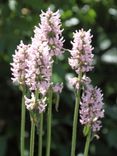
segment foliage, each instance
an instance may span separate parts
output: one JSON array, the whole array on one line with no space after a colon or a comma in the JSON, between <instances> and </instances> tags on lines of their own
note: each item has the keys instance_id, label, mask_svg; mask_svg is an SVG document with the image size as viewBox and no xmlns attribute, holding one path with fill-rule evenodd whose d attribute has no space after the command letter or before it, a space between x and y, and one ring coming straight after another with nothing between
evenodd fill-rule
<instances>
[{"instance_id":1,"label":"foliage","mask_svg":"<svg viewBox=\"0 0 117 156\"><path fill-rule=\"evenodd\" d=\"M38 14L40 14L41 10L45 10L49 7L55 10L60 9L61 13L64 31L65 44L65 48L71 48L70 40L72 39L72 32L83 27L85 30L90 29L93 35L93 42L95 57L95 62L96 69L89 75L92 79L94 84L100 86L104 92L105 106L105 117L103 121L103 126L102 130L100 134L100 140L93 141L90 150L90 156L115 156L117 152L117 105L117 71L117 43L116 45L117 33L116 29L117 25L117 0L62 0L64 1L56 0L57 1L51 0L25 0L21 1L11 0L1 0L0 5L0 72L1 70L0 79L0 156L9 156L7 155L18 156L19 154L19 146L20 124L20 94L17 89L12 83L10 79L10 67L11 57L16 47L16 45L20 42L21 38L25 43L30 42L30 37L33 36L33 31L34 25L38 25L39 19ZM73 116L74 100L74 96L70 87L67 83L66 79L70 74L74 74L69 66L67 65L67 59L70 53L66 52L65 55L59 58L60 62L54 66L54 75L53 77L54 81L63 81L65 86L60 101L59 112L54 111L53 117L52 150L51 156L68 156L70 151L71 142L72 120ZM29 122L29 117L27 114L27 123L26 127L27 131L26 135L27 145L29 144L29 133L30 127ZM83 153L84 142L83 144L79 142L77 148L78 153ZM79 134L80 140L84 140L82 132L82 128L80 128ZM43 149L45 149L46 141L46 129L44 132L44 144ZM26 152L28 152L28 148Z\"/></svg>"}]
</instances>

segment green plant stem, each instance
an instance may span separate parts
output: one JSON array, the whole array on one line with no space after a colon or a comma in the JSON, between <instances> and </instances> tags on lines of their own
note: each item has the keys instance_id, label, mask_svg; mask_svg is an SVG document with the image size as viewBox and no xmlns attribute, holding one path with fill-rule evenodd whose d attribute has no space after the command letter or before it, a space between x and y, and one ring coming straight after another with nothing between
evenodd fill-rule
<instances>
[{"instance_id":1,"label":"green plant stem","mask_svg":"<svg viewBox=\"0 0 117 156\"><path fill-rule=\"evenodd\" d=\"M50 89L48 97L49 98L48 103L47 117L47 139L46 152L46 156L50 156L50 152L51 142L51 127L52 113L52 90Z\"/></svg>"},{"instance_id":2,"label":"green plant stem","mask_svg":"<svg viewBox=\"0 0 117 156\"><path fill-rule=\"evenodd\" d=\"M89 147L90 143L91 133L91 129L90 129L88 134L87 137L85 146L84 155L84 156L88 156Z\"/></svg>"},{"instance_id":3,"label":"green plant stem","mask_svg":"<svg viewBox=\"0 0 117 156\"><path fill-rule=\"evenodd\" d=\"M78 124L77 125L78 121L79 105L80 101L81 87L80 82L82 77L82 73L80 73L78 78L79 80L79 90L76 94L76 99L74 113L73 125L72 134L72 139L71 152L71 156L75 156L76 142L77 130L77 126Z\"/></svg>"},{"instance_id":4,"label":"green plant stem","mask_svg":"<svg viewBox=\"0 0 117 156\"><path fill-rule=\"evenodd\" d=\"M40 127L39 132L38 136L39 134L38 147L38 156L42 156L42 143L43 129L43 111L40 115Z\"/></svg>"},{"instance_id":5,"label":"green plant stem","mask_svg":"<svg viewBox=\"0 0 117 156\"><path fill-rule=\"evenodd\" d=\"M34 154L34 147L35 133L35 124L32 118L31 121L31 130L30 143L30 156L33 156Z\"/></svg>"},{"instance_id":6,"label":"green plant stem","mask_svg":"<svg viewBox=\"0 0 117 156\"><path fill-rule=\"evenodd\" d=\"M21 152L21 156L24 156L25 154L24 155L25 151L25 118L26 110L25 105L25 101L24 97L26 93L25 88L26 87L22 87L22 100L21 113L21 132L20 136L21 134L20 139L20 146Z\"/></svg>"}]
</instances>

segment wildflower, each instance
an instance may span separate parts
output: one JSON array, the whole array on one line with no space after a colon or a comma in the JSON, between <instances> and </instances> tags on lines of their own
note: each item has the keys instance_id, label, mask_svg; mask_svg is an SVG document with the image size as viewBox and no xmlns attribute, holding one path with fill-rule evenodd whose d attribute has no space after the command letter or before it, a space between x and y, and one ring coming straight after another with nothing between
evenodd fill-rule
<instances>
[{"instance_id":1,"label":"wildflower","mask_svg":"<svg viewBox=\"0 0 117 156\"><path fill-rule=\"evenodd\" d=\"M39 111L39 113L40 113L44 112L47 105L46 102L46 97L43 98L43 97L40 99L36 99L34 93L32 93L31 96L31 98L27 98L25 95L25 102L26 108L30 111L36 109L40 110Z\"/></svg>"},{"instance_id":2,"label":"wildflower","mask_svg":"<svg viewBox=\"0 0 117 156\"><path fill-rule=\"evenodd\" d=\"M78 78L76 77L73 77L69 78L69 84L73 86L76 90L79 90L79 83L80 85Z\"/></svg>"},{"instance_id":3,"label":"wildflower","mask_svg":"<svg viewBox=\"0 0 117 156\"><path fill-rule=\"evenodd\" d=\"M85 76L87 75L83 75L83 76L80 81L78 77L71 77L68 79L69 83L73 88L74 86L74 89L79 90L80 86L81 83L82 85L83 86L88 85L91 81L92 80L88 77Z\"/></svg>"},{"instance_id":4,"label":"wildflower","mask_svg":"<svg viewBox=\"0 0 117 156\"><path fill-rule=\"evenodd\" d=\"M62 49L64 40L63 42L62 31L64 30L61 30L61 23L59 11L55 12L53 12L49 9L48 8L47 12L43 12L43 10L40 16L41 23L40 23L38 27L35 27L34 34L34 38L32 38L32 43L35 43L36 45L37 46L44 42L48 42L47 43L49 47L49 52L51 56L57 56L63 53Z\"/></svg>"},{"instance_id":5,"label":"wildflower","mask_svg":"<svg viewBox=\"0 0 117 156\"><path fill-rule=\"evenodd\" d=\"M28 67L26 71L26 83L28 87L29 87L31 91L38 90L39 90L39 92L43 95L45 95L50 85L50 80L52 73L52 63L50 55L49 57L48 46L45 44L47 43L44 43L42 44L37 48L38 47L34 48L35 47L31 45L31 46L28 51L29 55L29 59L27 61L27 67Z\"/></svg>"},{"instance_id":6,"label":"wildflower","mask_svg":"<svg viewBox=\"0 0 117 156\"><path fill-rule=\"evenodd\" d=\"M31 99L27 98L25 95L24 99L25 97L25 104L27 109L29 110L33 110L35 108L36 104L36 100L33 92L31 95Z\"/></svg>"},{"instance_id":7,"label":"wildflower","mask_svg":"<svg viewBox=\"0 0 117 156\"><path fill-rule=\"evenodd\" d=\"M38 100L38 107L39 113L40 113L44 112L47 105L46 102L46 97L43 98Z\"/></svg>"},{"instance_id":8,"label":"wildflower","mask_svg":"<svg viewBox=\"0 0 117 156\"><path fill-rule=\"evenodd\" d=\"M69 63L73 70L74 69L78 75L81 72L86 72L91 71L93 67L92 64L93 60L93 56L92 52L93 48L91 44L91 40L92 36L89 29L87 32L82 29L78 31L77 31L73 34L74 40L72 43L73 47L71 51L70 50L71 58L69 59Z\"/></svg>"},{"instance_id":9,"label":"wildflower","mask_svg":"<svg viewBox=\"0 0 117 156\"><path fill-rule=\"evenodd\" d=\"M103 100L103 96L102 92L99 88L95 87L94 89L92 85L87 85L86 89L85 89L81 99L80 106L81 104L80 115L81 120L80 118L80 120L81 124L86 125L90 125L92 129L93 132L99 131L101 127L101 123L100 119L104 117L104 111L103 104L104 106Z\"/></svg>"},{"instance_id":10,"label":"wildflower","mask_svg":"<svg viewBox=\"0 0 117 156\"><path fill-rule=\"evenodd\" d=\"M13 63L11 63L12 68L11 66L12 76L13 76L12 79L14 83L19 84L24 84L25 82L25 75L27 66L26 61L26 60L28 56L27 49L28 51L29 45L26 45L21 41L19 45L17 46L17 50L15 50L15 54L13 56Z\"/></svg>"},{"instance_id":11,"label":"wildflower","mask_svg":"<svg viewBox=\"0 0 117 156\"><path fill-rule=\"evenodd\" d=\"M60 83L56 84L52 87L52 88L54 92L60 94L62 91L63 87L63 83L58 84Z\"/></svg>"}]
</instances>

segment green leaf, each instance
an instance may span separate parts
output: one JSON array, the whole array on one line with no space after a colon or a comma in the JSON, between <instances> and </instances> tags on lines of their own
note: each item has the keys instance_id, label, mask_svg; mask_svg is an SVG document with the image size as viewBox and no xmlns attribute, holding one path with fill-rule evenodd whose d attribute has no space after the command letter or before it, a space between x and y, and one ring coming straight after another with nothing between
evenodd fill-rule
<instances>
[{"instance_id":1,"label":"green leaf","mask_svg":"<svg viewBox=\"0 0 117 156\"><path fill-rule=\"evenodd\" d=\"M85 125L87 126L84 126L83 132L84 136L87 136L89 132L90 128L90 125Z\"/></svg>"}]
</instances>

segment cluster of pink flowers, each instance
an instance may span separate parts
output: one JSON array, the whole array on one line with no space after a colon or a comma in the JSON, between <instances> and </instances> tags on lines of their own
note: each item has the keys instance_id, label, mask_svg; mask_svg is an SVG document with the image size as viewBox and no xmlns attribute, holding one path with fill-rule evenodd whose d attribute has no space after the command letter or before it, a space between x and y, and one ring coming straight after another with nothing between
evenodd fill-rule
<instances>
[{"instance_id":1,"label":"cluster of pink flowers","mask_svg":"<svg viewBox=\"0 0 117 156\"><path fill-rule=\"evenodd\" d=\"M83 78L82 76L80 80L78 77L70 77L68 80L71 85L77 90L79 90L80 86L80 84L83 86L87 85L91 83L91 79L88 77L85 76L87 75L83 75Z\"/></svg>"},{"instance_id":2,"label":"cluster of pink flowers","mask_svg":"<svg viewBox=\"0 0 117 156\"><path fill-rule=\"evenodd\" d=\"M40 114L41 113L44 111L45 111L46 105L47 107L46 101L46 97L44 97L40 99L35 100L37 99L36 98L34 94L34 93L31 94L31 98L27 98L25 95L25 104L27 109L30 110L38 109Z\"/></svg>"},{"instance_id":3,"label":"cluster of pink flowers","mask_svg":"<svg viewBox=\"0 0 117 156\"><path fill-rule=\"evenodd\" d=\"M38 109L40 113L44 111L47 105L46 102L46 94L51 87L54 93L59 94L61 93L63 87L63 83L54 85L51 81L52 75L53 57L59 55L63 53L63 43L64 41L62 36L61 23L59 11L53 13L49 8L46 13L42 11L40 18L40 24L34 30L34 36L30 45L24 45L22 41L17 48L13 57L13 63L11 63L12 78L13 82L22 85L27 85L31 93L31 98L27 98L25 95L25 105L28 110ZM68 59L70 65L80 77L74 77L69 79L69 83L78 91L80 86L84 86L84 91L82 97L80 114L81 120L80 119L81 124L86 125L91 125L93 132L99 131L101 122L102 121L98 120L104 116L103 103L102 101L103 99L100 89L94 88L90 85L91 81L85 74L93 69L93 56L92 52L93 48L91 44L92 35L90 34L90 30L86 31L82 30L76 31L73 35L72 50L70 50L71 57ZM39 99L34 95L35 90L40 94Z\"/></svg>"},{"instance_id":4,"label":"cluster of pink flowers","mask_svg":"<svg viewBox=\"0 0 117 156\"><path fill-rule=\"evenodd\" d=\"M35 27L34 34L34 38L32 38L32 43L34 42L37 46L42 43L44 42L48 42L47 43L49 47L49 54L52 56L57 56L63 53L62 47L63 49L63 43L64 41L62 35L62 31L64 30L61 30L61 23L59 11L53 13L49 8L47 11L48 12L43 12L43 10L40 16L40 19L41 21L38 27Z\"/></svg>"},{"instance_id":5,"label":"cluster of pink flowers","mask_svg":"<svg viewBox=\"0 0 117 156\"><path fill-rule=\"evenodd\" d=\"M52 88L54 92L60 94L62 91L63 87L63 83L60 83L53 85Z\"/></svg>"},{"instance_id":6,"label":"cluster of pink flowers","mask_svg":"<svg viewBox=\"0 0 117 156\"><path fill-rule=\"evenodd\" d=\"M54 60L53 61L53 56L57 56L63 53L62 49L63 45L63 40L62 36L61 23L59 11L58 11L54 13L49 9L48 8L47 12L42 12L40 16L40 21L41 21L38 27L35 27L34 34L31 45L24 45L22 41L17 49L13 58L12 69L11 67L13 77L12 79L13 81L18 83L19 84L23 84L27 85L31 93L31 98L29 98L25 97L25 101L26 107L29 110L37 109L38 108L40 113L45 110L46 105L46 94L49 89L49 88L53 88L53 92L60 94L62 90L63 86L62 84L57 84L53 86L51 81L52 73L52 68ZM34 92L37 91L41 94L40 99L35 100L35 97Z\"/></svg>"},{"instance_id":7,"label":"cluster of pink flowers","mask_svg":"<svg viewBox=\"0 0 117 156\"><path fill-rule=\"evenodd\" d=\"M103 97L100 89L94 88L93 87L91 84L91 79L85 75L85 74L93 69L93 65L92 67L93 61L93 56L92 52L93 48L91 44L92 35L90 34L90 30L86 31L85 31L82 29L77 32L77 30L73 35L73 37L74 39L72 43L73 47L71 51L70 50L71 58L68 60L70 65L75 71L79 76L77 77L73 77L69 79L69 82L78 92L81 86L83 88L83 92L82 99L80 103L81 110L80 111L80 120L81 124L91 126L93 132L99 131L101 127L101 123L100 118L103 118L104 116L103 99Z\"/></svg>"},{"instance_id":8,"label":"cluster of pink flowers","mask_svg":"<svg viewBox=\"0 0 117 156\"><path fill-rule=\"evenodd\" d=\"M31 46L28 50L29 56L27 62L26 79L26 83L30 90L33 91L37 90L43 95L45 95L48 90L48 89L50 86L50 81L52 74L52 65L53 61L52 63L51 58L49 55L49 50L47 49L49 49L47 45L45 44L47 43L45 43L41 44L38 48L34 48L34 46Z\"/></svg>"},{"instance_id":9,"label":"cluster of pink flowers","mask_svg":"<svg viewBox=\"0 0 117 156\"><path fill-rule=\"evenodd\" d=\"M80 120L81 124L86 125L92 126L91 127L93 132L99 131L101 127L101 123L100 119L104 117L104 109L103 96L102 92L99 88L95 87L95 88L91 85L87 85L86 88L83 93L81 102L80 103L81 107L80 112L80 118L81 118Z\"/></svg>"},{"instance_id":10,"label":"cluster of pink flowers","mask_svg":"<svg viewBox=\"0 0 117 156\"><path fill-rule=\"evenodd\" d=\"M16 51L15 49L15 54L13 56L13 63L11 63L12 79L14 83L19 84L21 85L25 83L26 69L27 67L26 60L28 56L27 49L28 51L29 45L26 45L21 41L19 45L18 44Z\"/></svg>"},{"instance_id":11,"label":"cluster of pink flowers","mask_svg":"<svg viewBox=\"0 0 117 156\"><path fill-rule=\"evenodd\" d=\"M77 30L73 35L73 37L74 39L72 43L73 47L71 51L70 50L71 58L69 59L69 63L72 68L73 69L75 70L78 75L81 72L86 72L91 71L93 67L92 64L93 60L93 56L92 52L93 48L91 44L91 40L92 36L89 29L87 32L82 29L77 32Z\"/></svg>"}]
</instances>

